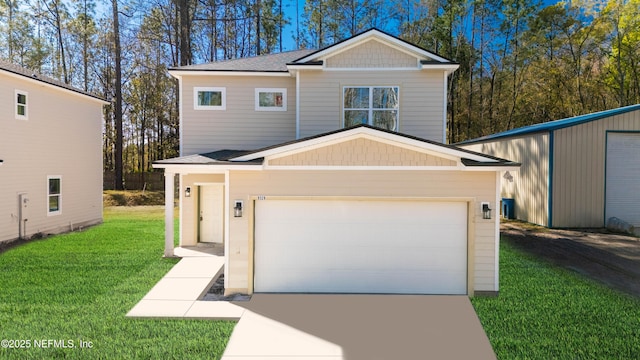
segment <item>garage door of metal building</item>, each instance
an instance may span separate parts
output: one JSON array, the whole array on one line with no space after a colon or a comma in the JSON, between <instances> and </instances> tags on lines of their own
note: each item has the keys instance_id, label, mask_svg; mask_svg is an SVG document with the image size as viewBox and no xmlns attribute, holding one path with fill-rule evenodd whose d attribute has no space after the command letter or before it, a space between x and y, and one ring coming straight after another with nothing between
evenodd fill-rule
<instances>
[{"instance_id":1,"label":"garage door of metal building","mask_svg":"<svg viewBox=\"0 0 640 360\"><path fill-rule=\"evenodd\" d=\"M605 222L611 217L617 217L637 227L640 227L640 133L608 132L607 137L606 176L606 189Z\"/></svg>"}]
</instances>

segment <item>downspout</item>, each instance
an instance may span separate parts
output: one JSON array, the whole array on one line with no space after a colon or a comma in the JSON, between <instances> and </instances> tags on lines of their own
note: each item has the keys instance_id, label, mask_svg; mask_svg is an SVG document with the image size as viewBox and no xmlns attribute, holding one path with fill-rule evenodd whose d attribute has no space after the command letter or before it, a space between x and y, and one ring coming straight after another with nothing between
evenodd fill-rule
<instances>
[{"instance_id":1,"label":"downspout","mask_svg":"<svg viewBox=\"0 0 640 360\"><path fill-rule=\"evenodd\" d=\"M553 228L553 191L554 157L554 131L550 129L549 134L549 151L548 155L549 157L548 164L549 168L548 173L548 206L547 210L548 220L548 228Z\"/></svg>"},{"instance_id":2,"label":"downspout","mask_svg":"<svg viewBox=\"0 0 640 360\"><path fill-rule=\"evenodd\" d=\"M300 72L298 69L295 73L296 77L296 140L301 138L300 137Z\"/></svg>"},{"instance_id":3,"label":"downspout","mask_svg":"<svg viewBox=\"0 0 640 360\"><path fill-rule=\"evenodd\" d=\"M448 77L448 72L444 70L444 76L443 97L443 137L442 142L443 144L447 144L447 99Z\"/></svg>"}]
</instances>

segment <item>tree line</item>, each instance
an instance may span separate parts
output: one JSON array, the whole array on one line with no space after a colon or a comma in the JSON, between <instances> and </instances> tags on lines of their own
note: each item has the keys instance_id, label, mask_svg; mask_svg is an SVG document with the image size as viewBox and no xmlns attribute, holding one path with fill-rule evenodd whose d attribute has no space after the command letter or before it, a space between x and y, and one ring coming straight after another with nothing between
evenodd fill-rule
<instances>
[{"instance_id":1,"label":"tree line","mask_svg":"<svg viewBox=\"0 0 640 360\"><path fill-rule=\"evenodd\" d=\"M122 179L122 172L150 172L152 161L179 155L179 104L177 83L166 71L170 67L253 56L302 48L323 48L374 26L459 63L460 67L448 81L448 141L452 143L518 127L633 104L640 103L640 0L580 0L546 6L527 0L311 0L0 0L0 59L26 67L101 96L111 102L104 110L104 170L115 170L117 179Z\"/></svg>"}]
</instances>

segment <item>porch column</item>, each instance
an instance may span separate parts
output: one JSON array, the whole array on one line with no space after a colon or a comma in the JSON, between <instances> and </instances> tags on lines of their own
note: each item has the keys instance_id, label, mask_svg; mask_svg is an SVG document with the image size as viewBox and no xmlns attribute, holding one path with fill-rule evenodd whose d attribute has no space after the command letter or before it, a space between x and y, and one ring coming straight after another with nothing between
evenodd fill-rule
<instances>
[{"instance_id":1,"label":"porch column","mask_svg":"<svg viewBox=\"0 0 640 360\"><path fill-rule=\"evenodd\" d=\"M175 180L175 173L167 172L165 168L165 244L164 257L174 257L174 202Z\"/></svg>"}]
</instances>

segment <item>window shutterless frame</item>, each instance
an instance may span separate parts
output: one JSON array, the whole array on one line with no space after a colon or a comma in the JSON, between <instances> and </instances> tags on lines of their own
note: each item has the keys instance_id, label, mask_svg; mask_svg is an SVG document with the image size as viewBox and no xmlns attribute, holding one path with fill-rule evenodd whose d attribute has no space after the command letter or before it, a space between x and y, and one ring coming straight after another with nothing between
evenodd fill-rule
<instances>
[{"instance_id":1,"label":"window shutterless frame","mask_svg":"<svg viewBox=\"0 0 640 360\"><path fill-rule=\"evenodd\" d=\"M15 108L14 106L15 112L15 118L19 120L28 120L28 92L20 90L15 90Z\"/></svg>"},{"instance_id":2,"label":"window shutterless frame","mask_svg":"<svg viewBox=\"0 0 640 360\"><path fill-rule=\"evenodd\" d=\"M349 127L361 124L366 124L394 131L398 131L399 114L399 86L345 86L343 89L343 127Z\"/></svg>"},{"instance_id":3,"label":"window shutterless frame","mask_svg":"<svg viewBox=\"0 0 640 360\"><path fill-rule=\"evenodd\" d=\"M50 216L57 215L61 214L62 206L62 176L56 175L58 176L47 176L47 215Z\"/></svg>"},{"instance_id":4,"label":"window shutterless frame","mask_svg":"<svg viewBox=\"0 0 640 360\"><path fill-rule=\"evenodd\" d=\"M194 87L194 110L226 110L226 87Z\"/></svg>"},{"instance_id":5,"label":"window shutterless frame","mask_svg":"<svg viewBox=\"0 0 640 360\"><path fill-rule=\"evenodd\" d=\"M287 88L255 88L255 111L287 111Z\"/></svg>"}]
</instances>

